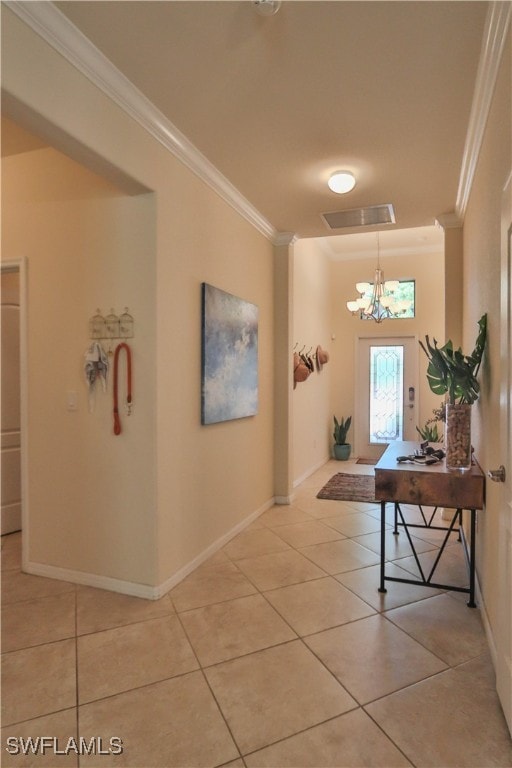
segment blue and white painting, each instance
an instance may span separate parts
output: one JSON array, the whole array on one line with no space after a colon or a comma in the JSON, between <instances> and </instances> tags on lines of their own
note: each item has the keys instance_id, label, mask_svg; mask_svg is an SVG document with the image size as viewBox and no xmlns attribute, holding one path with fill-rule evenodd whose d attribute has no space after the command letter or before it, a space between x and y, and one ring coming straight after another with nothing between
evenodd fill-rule
<instances>
[{"instance_id":1,"label":"blue and white painting","mask_svg":"<svg viewBox=\"0 0 512 768\"><path fill-rule=\"evenodd\" d=\"M258 408L258 307L253 304L203 282L202 287L202 403L201 416L202 424L209 424L256 415Z\"/></svg>"}]
</instances>

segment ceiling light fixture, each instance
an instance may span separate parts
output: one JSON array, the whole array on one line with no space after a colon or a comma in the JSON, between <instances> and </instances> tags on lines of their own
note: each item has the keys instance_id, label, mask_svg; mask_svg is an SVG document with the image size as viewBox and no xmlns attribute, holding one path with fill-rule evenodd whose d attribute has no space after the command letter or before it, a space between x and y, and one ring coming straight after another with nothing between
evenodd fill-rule
<instances>
[{"instance_id":1,"label":"ceiling light fixture","mask_svg":"<svg viewBox=\"0 0 512 768\"><path fill-rule=\"evenodd\" d=\"M398 317L410 308L412 302L406 299L398 300L394 295L400 285L398 280L384 282L384 273L380 266L380 251L379 232L377 232L377 267L375 271L374 283L360 282L356 283L356 290L361 295L355 300L347 302L347 309L354 315L359 314L360 319L372 319L380 324L385 318Z\"/></svg>"},{"instance_id":2,"label":"ceiling light fixture","mask_svg":"<svg viewBox=\"0 0 512 768\"><path fill-rule=\"evenodd\" d=\"M328 185L331 190L332 191L338 194L344 194L350 191L355 187L356 181L354 174L348 171L337 171L331 175L328 181Z\"/></svg>"},{"instance_id":3,"label":"ceiling light fixture","mask_svg":"<svg viewBox=\"0 0 512 768\"><path fill-rule=\"evenodd\" d=\"M274 15L279 9L281 5L280 0L255 0L253 3L257 12L261 15L266 16Z\"/></svg>"}]
</instances>

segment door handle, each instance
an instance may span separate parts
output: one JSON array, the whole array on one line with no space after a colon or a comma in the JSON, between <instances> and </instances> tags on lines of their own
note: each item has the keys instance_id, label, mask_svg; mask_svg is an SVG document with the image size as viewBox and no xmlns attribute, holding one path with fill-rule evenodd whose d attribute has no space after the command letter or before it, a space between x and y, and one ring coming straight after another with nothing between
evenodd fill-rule
<instances>
[{"instance_id":1,"label":"door handle","mask_svg":"<svg viewBox=\"0 0 512 768\"><path fill-rule=\"evenodd\" d=\"M505 482L506 478L506 471L504 466L500 465L499 469L493 470L488 470L487 475L493 482Z\"/></svg>"}]
</instances>

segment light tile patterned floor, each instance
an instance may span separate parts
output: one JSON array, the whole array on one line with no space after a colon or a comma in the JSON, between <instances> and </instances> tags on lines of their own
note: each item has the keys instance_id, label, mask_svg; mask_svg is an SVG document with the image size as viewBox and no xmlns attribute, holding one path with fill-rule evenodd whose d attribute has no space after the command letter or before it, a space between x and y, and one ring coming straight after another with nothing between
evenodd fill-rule
<instances>
[{"instance_id":1,"label":"light tile patterned floor","mask_svg":"<svg viewBox=\"0 0 512 768\"><path fill-rule=\"evenodd\" d=\"M317 500L316 493L337 470L371 474L369 466L330 462L299 486L292 506L273 507L161 600L153 602L20 573L20 533L2 538L2 765L7 766L114 766L176 768L191 766L354 768L415 766L487 768L512 765L512 745L494 688L494 675L478 609L468 609L465 595L389 581L387 595L379 594L379 509L377 505ZM54 754L53 744L43 753L13 756L6 751L7 737L53 737L62 753L69 739L102 746L105 755ZM416 567L405 537L387 533L388 573L409 577ZM466 580L461 549L455 537L446 551L446 578ZM417 531L416 542L423 563L432 562L439 538ZM111 736L123 740L122 754L107 753Z\"/></svg>"}]
</instances>

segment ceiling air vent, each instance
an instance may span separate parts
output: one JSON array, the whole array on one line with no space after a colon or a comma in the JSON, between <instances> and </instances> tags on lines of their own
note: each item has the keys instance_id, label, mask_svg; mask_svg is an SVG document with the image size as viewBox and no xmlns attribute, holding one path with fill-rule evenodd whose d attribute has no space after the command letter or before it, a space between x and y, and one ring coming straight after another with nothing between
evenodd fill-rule
<instances>
[{"instance_id":1,"label":"ceiling air vent","mask_svg":"<svg viewBox=\"0 0 512 768\"><path fill-rule=\"evenodd\" d=\"M320 214L330 229L351 228L390 224L395 224L395 216L392 203L340 211Z\"/></svg>"}]
</instances>

